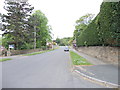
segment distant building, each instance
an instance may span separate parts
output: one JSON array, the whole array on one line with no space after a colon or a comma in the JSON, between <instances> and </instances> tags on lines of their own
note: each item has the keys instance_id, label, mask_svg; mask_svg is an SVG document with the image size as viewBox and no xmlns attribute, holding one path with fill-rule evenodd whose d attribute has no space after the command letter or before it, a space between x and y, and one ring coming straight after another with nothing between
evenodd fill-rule
<instances>
[{"instance_id":1,"label":"distant building","mask_svg":"<svg viewBox=\"0 0 120 90\"><path fill-rule=\"evenodd\" d=\"M76 48L77 44L76 46L76 40L73 40L72 45L73 43L73 48Z\"/></svg>"}]
</instances>

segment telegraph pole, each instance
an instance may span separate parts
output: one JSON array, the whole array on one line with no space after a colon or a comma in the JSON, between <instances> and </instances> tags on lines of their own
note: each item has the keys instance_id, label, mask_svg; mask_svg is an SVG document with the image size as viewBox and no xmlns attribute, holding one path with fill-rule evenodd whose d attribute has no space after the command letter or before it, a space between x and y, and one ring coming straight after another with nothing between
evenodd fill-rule
<instances>
[{"instance_id":1,"label":"telegraph pole","mask_svg":"<svg viewBox=\"0 0 120 90\"><path fill-rule=\"evenodd\" d=\"M34 26L34 49L36 49L36 26Z\"/></svg>"}]
</instances>

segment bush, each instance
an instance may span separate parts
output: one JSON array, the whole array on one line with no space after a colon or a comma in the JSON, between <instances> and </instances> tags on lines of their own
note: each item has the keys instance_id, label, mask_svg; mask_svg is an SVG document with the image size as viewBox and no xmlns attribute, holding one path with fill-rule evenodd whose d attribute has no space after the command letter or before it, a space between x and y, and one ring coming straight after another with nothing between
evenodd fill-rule
<instances>
[{"instance_id":1,"label":"bush","mask_svg":"<svg viewBox=\"0 0 120 90\"><path fill-rule=\"evenodd\" d=\"M46 50L47 48L47 46L41 46L42 50Z\"/></svg>"}]
</instances>

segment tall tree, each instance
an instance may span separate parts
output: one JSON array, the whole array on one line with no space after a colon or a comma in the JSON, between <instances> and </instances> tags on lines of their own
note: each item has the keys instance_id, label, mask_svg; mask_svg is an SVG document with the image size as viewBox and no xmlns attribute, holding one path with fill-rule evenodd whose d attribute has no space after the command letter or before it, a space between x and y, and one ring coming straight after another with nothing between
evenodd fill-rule
<instances>
[{"instance_id":1,"label":"tall tree","mask_svg":"<svg viewBox=\"0 0 120 90\"><path fill-rule=\"evenodd\" d=\"M89 24L91 23L92 19L94 16L94 14L87 14L81 17L77 20L76 21L76 27L75 25L76 30L81 30L81 31L85 29L88 25Z\"/></svg>"},{"instance_id":2,"label":"tall tree","mask_svg":"<svg viewBox=\"0 0 120 90\"><path fill-rule=\"evenodd\" d=\"M92 21L92 20L94 16L94 14L87 14L81 17L77 20L76 21L75 30L73 34L74 34L73 37L74 40L77 40L78 36L83 32Z\"/></svg>"},{"instance_id":3,"label":"tall tree","mask_svg":"<svg viewBox=\"0 0 120 90\"><path fill-rule=\"evenodd\" d=\"M32 14L34 15L31 16L29 20L30 20L30 25L34 25L35 26L30 28L33 28L34 32L33 30L34 34L34 39L33 37L34 40L34 44L36 41L36 47L38 48L42 46L46 46L46 42L51 40L51 27L52 26L48 25L48 20L46 16L45 17L45 13L44 15L40 10L36 10L38 11L34 11L36 12Z\"/></svg>"},{"instance_id":4,"label":"tall tree","mask_svg":"<svg viewBox=\"0 0 120 90\"><path fill-rule=\"evenodd\" d=\"M34 8L30 5L29 4L27 1L19 1L19 2L15 0L11 1L12 0L5 0L5 4L4 8L7 12L6 16L5 13L2 18L4 19L2 21L4 22L3 26L5 27L1 30L4 31L4 36L6 33L8 37L8 35L11 36L12 36L12 41L16 43L16 48L19 49L20 49L22 44L24 44L28 36L29 35L27 35L29 31L28 28L29 27L28 23L28 19L30 15L30 14Z\"/></svg>"}]
</instances>

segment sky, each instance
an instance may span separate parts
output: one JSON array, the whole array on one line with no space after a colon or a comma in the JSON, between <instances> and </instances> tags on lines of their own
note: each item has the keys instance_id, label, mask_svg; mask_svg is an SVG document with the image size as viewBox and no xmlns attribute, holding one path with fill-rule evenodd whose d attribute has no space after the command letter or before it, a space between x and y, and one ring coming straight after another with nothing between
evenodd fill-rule
<instances>
[{"instance_id":1,"label":"sky","mask_svg":"<svg viewBox=\"0 0 120 90\"><path fill-rule=\"evenodd\" d=\"M73 35L73 31L75 30L74 26L75 28L75 21L81 17L82 16L88 13L91 13L96 15L98 14L100 10L100 6L103 0L28 0L29 3L33 6L34 6L35 9L33 10L40 10L45 14L49 21L48 23L52 26L52 30L53 36L54 39L58 37L59 38L68 37L72 37ZM0 12L4 13L5 11L3 9L4 4L4 0L0 0Z\"/></svg>"}]
</instances>

